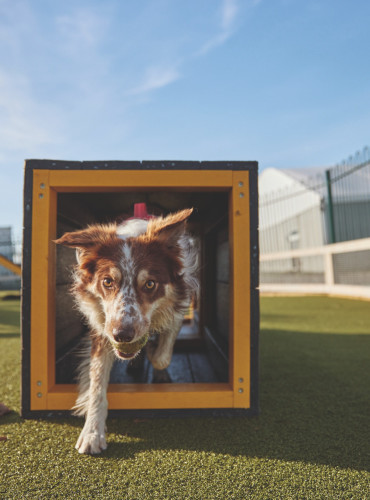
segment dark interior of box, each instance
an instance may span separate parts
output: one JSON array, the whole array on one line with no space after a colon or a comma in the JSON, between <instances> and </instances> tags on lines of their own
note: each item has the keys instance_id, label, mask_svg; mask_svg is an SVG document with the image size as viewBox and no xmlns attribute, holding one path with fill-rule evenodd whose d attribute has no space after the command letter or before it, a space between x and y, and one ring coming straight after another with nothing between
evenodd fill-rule
<instances>
[{"instance_id":1,"label":"dark interior of box","mask_svg":"<svg viewBox=\"0 0 370 500\"><path fill-rule=\"evenodd\" d=\"M192 312L185 319L175 345L174 353L168 373L173 383L215 383L228 381L229 309L229 208L229 195L228 191L214 192L170 191L79 193L58 193L57 237L61 236L67 231L73 231L94 223L104 223L133 216L134 204L146 202L148 213L155 215L165 215L185 208L194 207L194 212L189 220L188 229L198 240L201 254L200 265L201 294L198 303ZM72 269L76 263L75 253L73 249L57 246L56 280L56 384L75 383L83 340L88 334L86 324L75 306L70 291ZM153 369L146 358L139 373L130 369L130 364L116 360L111 373L111 383L152 383Z\"/></svg>"}]
</instances>

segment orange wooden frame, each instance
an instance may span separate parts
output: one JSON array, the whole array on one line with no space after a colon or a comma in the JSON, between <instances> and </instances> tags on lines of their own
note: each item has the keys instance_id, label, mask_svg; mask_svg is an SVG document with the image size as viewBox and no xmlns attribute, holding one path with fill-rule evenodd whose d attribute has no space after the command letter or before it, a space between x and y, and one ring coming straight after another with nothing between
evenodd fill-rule
<instances>
[{"instance_id":1,"label":"orange wooden frame","mask_svg":"<svg viewBox=\"0 0 370 500\"><path fill-rule=\"evenodd\" d=\"M202 384L110 384L108 391L109 409L116 409L250 408L250 345L251 339L250 324L250 228L249 199L249 172L226 170L178 170L174 171L148 170L41 170L33 170L32 247L31 280L30 369L30 410L66 410L71 408L75 402L77 390L76 386L55 384L55 246L52 241L56 236L57 212L57 194L68 192L114 192L156 190L229 191L231 291L230 347L229 360L229 383Z\"/></svg>"},{"instance_id":2,"label":"orange wooden frame","mask_svg":"<svg viewBox=\"0 0 370 500\"><path fill-rule=\"evenodd\" d=\"M21 266L18 265L13 263L13 262L4 256L0 254L0 266L2 266L9 270L15 274L19 276L21 276L22 272L21 271Z\"/></svg>"}]
</instances>

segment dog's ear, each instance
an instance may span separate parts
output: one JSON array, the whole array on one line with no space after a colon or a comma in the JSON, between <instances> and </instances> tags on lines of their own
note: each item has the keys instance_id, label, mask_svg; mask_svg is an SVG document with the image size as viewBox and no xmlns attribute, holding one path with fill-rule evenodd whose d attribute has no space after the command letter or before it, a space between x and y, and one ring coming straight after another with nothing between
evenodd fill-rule
<instances>
[{"instance_id":1,"label":"dog's ear","mask_svg":"<svg viewBox=\"0 0 370 500\"><path fill-rule=\"evenodd\" d=\"M86 229L70 232L65 233L62 237L54 241L54 243L73 248L83 249L87 249L93 247L97 245L102 245L108 243L111 238L115 235L115 226L91 226Z\"/></svg>"},{"instance_id":2,"label":"dog's ear","mask_svg":"<svg viewBox=\"0 0 370 500\"><path fill-rule=\"evenodd\" d=\"M189 209L185 209L173 214L170 214L164 218L158 218L154 219L149 222L146 235L152 238L161 240L171 245L177 243L178 239L182 236L185 230L186 223L193 211L193 207Z\"/></svg>"}]
</instances>

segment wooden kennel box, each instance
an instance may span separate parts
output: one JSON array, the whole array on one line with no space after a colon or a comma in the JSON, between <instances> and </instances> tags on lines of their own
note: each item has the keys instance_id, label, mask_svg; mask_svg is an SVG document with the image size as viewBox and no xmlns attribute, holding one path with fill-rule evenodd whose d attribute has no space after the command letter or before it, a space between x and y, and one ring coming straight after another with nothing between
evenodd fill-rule
<instances>
[{"instance_id":1,"label":"wooden kennel box","mask_svg":"<svg viewBox=\"0 0 370 500\"><path fill-rule=\"evenodd\" d=\"M96 222L107 222L121 216L131 216L134 204L145 202L150 213L167 213L192 206L196 209L189 222L190 229L198 240L201 254L201 297L199 303L190 309L178 339L170 372L172 383L164 384L150 383L150 367L148 362L139 381L123 371L123 362L113 368L108 393L109 409L125 414L166 414L170 413L255 414L258 410L258 339L259 317L258 274L258 225L257 162L74 162L43 160L27 160L25 165L23 274L22 279L22 415L26 417L53 414L70 409L74 404L78 390L74 378L78 348L87 327L73 306L73 301L68 291L71 271L75 262L74 250L56 246L52 241L66 232Z\"/></svg>"}]
</instances>

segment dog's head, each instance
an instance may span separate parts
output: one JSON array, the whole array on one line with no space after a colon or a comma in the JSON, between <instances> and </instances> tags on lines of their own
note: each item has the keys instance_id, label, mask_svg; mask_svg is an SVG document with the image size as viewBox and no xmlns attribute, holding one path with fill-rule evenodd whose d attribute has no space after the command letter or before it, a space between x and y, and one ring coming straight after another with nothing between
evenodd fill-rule
<instances>
[{"instance_id":1,"label":"dog's head","mask_svg":"<svg viewBox=\"0 0 370 500\"><path fill-rule=\"evenodd\" d=\"M160 217L148 221L133 219L121 224L95 225L80 231L65 233L56 243L77 249L77 262L74 289L80 309L87 317L92 327L109 338L115 348L116 354L123 358L128 359L136 355L147 341L150 330L162 330L172 323L176 315L182 314L192 292L189 277L189 266L196 266L196 253L189 259L189 242L185 230L185 224L193 210L186 209L164 218Z\"/></svg>"}]
</instances>

